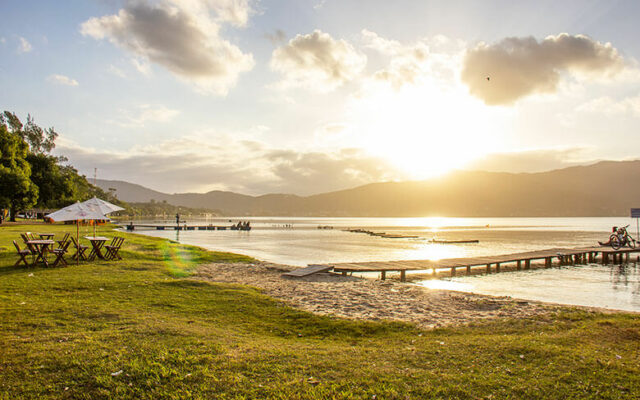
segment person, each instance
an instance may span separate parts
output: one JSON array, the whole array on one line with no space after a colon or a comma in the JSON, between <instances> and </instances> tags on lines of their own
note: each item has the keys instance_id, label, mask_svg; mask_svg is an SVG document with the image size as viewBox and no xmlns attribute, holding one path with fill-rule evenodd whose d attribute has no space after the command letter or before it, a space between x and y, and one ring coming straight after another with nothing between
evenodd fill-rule
<instances>
[{"instance_id":1,"label":"person","mask_svg":"<svg viewBox=\"0 0 640 400\"><path fill-rule=\"evenodd\" d=\"M622 240L621 236L620 238L621 233L619 231L618 233L618 228L617 226L613 226L612 229L612 233L615 234L617 233L619 238ZM608 238L610 239L606 242L604 242L598 241L598 243L602 246L607 246L611 245L611 238Z\"/></svg>"},{"instance_id":2,"label":"person","mask_svg":"<svg viewBox=\"0 0 640 400\"><path fill-rule=\"evenodd\" d=\"M180 221L180 216L178 212L176 215L176 225L179 225Z\"/></svg>"}]
</instances>

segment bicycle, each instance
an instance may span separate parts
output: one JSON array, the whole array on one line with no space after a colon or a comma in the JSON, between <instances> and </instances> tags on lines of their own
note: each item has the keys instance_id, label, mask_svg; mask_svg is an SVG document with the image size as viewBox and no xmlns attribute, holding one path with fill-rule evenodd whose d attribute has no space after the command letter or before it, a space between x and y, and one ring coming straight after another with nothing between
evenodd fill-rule
<instances>
[{"instance_id":1,"label":"bicycle","mask_svg":"<svg viewBox=\"0 0 640 400\"><path fill-rule=\"evenodd\" d=\"M626 228L630 225L626 225L628 226L618 228L617 231L610 236L609 242L611 246L615 251L625 246L627 246L632 249L636 247L636 240L630 235Z\"/></svg>"}]
</instances>

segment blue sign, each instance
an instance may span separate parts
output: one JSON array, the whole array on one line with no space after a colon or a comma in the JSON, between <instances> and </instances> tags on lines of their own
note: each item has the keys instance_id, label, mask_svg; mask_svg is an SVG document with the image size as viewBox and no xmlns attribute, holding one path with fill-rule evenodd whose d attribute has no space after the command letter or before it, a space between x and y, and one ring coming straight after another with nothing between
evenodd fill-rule
<instances>
[{"instance_id":1,"label":"blue sign","mask_svg":"<svg viewBox=\"0 0 640 400\"><path fill-rule=\"evenodd\" d=\"M631 208L631 218L640 218L640 208Z\"/></svg>"}]
</instances>

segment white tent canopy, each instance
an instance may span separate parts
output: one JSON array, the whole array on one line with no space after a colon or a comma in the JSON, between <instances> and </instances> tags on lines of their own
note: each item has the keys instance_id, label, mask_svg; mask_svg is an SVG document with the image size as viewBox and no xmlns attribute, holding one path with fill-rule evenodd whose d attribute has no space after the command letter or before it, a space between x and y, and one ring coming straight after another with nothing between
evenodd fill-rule
<instances>
[{"instance_id":1,"label":"white tent canopy","mask_svg":"<svg viewBox=\"0 0 640 400\"><path fill-rule=\"evenodd\" d=\"M83 202L79 204L81 204L88 207L100 212L105 215L106 215L112 212L124 210L124 208L118 206L103 200L96 198L98 197L93 197L93 198Z\"/></svg>"},{"instance_id":2,"label":"white tent canopy","mask_svg":"<svg viewBox=\"0 0 640 400\"><path fill-rule=\"evenodd\" d=\"M96 220L108 220L110 219L97 209L84 205L81 203L76 203L49 214L46 216L57 222L62 221Z\"/></svg>"}]
</instances>

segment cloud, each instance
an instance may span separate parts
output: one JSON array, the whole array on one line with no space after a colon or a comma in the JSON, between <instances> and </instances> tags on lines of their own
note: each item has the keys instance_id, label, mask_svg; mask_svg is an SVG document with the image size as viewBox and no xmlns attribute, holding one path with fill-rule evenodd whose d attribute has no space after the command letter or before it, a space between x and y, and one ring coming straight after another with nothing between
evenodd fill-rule
<instances>
[{"instance_id":1,"label":"cloud","mask_svg":"<svg viewBox=\"0 0 640 400\"><path fill-rule=\"evenodd\" d=\"M525 172L529 173L534 172L540 172L580 165L590 164L599 160L590 156L593 149L585 147L575 147L571 148L551 149L541 149L516 152L490 154L467 165L466 169L471 170L478 170L494 172L507 172L516 173Z\"/></svg>"},{"instance_id":2,"label":"cloud","mask_svg":"<svg viewBox=\"0 0 640 400\"><path fill-rule=\"evenodd\" d=\"M250 13L249 3L245 0L212 0L206 1L184 0L166 0L153 3L143 0L138 1L127 1L117 14L88 19L81 26L81 33L98 40L105 39L143 59L163 66L180 78L192 83L200 92L226 95L231 88L235 86L239 75L252 69L254 65L253 55L242 52L239 48L221 37L219 31L222 23L229 23L235 26L245 26Z\"/></svg>"},{"instance_id":3,"label":"cloud","mask_svg":"<svg viewBox=\"0 0 640 400\"><path fill-rule=\"evenodd\" d=\"M454 80L455 76L452 71L458 69L461 62L461 56L464 43L460 41L455 41L441 35L430 38L424 38L412 43L406 44L384 38L374 32L364 29L361 34L365 48L375 51L388 58L388 65L374 72L372 76L373 80L389 84L397 90L406 85L411 85L426 79L450 82Z\"/></svg>"},{"instance_id":4,"label":"cloud","mask_svg":"<svg viewBox=\"0 0 640 400\"><path fill-rule=\"evenodd\" d=\"M170 109L162 105L153 105L146 104L138 106L132 110L125 110L121 111L122 116L119 119L110 121L110 122L122 127L129 128L136 128L143 127L149 123L169 122L178 115L180 114L180 110Z\"/></svg>"},{"instance_id":5,"label":"cloud","mask_svg":"<svg viewBox=\"0 0 640 400\"><path fill-rule=\"evenodd\" d=\"M323 8L326 3L327 0L320 0L313 5L313 7L315 10L319 10L319 9Z\"/></svg>"},{"instance_id":6,"label":"cloud","mask_svg":"<svg viewBox=\"0 0 640 400\"><path fill-rule=\"evenodd\" d=\"M315 30L312 34L298 35L285 45L278 48L273 52L270 65L273 70L282 74L284 78L278 83L281 88L301 87L320 92L329 92L346 83L355 79L365 67L367 60L365 55L355 50L349 43L342 39L338 40L333 39L330 35L319 30Z\"/></svg>"},{"instance_id":7,"label":"cloud","mask_svg":"<svg viewBox=\"0 0 640 400\"><path fill-rule=\"evenodd\" d=\"M580 112L594 113L603 114L610 117L629 116L640 117L640 95L629 97L620 100L616 100L608 96L601 97L590 101L576 108L576 110Z\"/></svg>"},{"instance_id":8,"label":"cloud","mask_svg":"<svg viewBox=\"0 0 640 400\"><path fill-rule=\"evenodd\" d=\"M124 71L117 67L111 64L107 70L110 73L121 78L126 78L126 74Z\"/></svg>"},{"instance_id":9,"label":"cloud","mask_svg":"<svg viewBox=\"0 0 640 400\"><path fill-rule=\"evenodd\" d=\"M54 84L70 86L78 86L79 84L76 80L68 77L64 75L57 74L53 74L49 76L48 76L47 80L52 83Z\"/></svg>"},{"instance_id":10,"label":"cloud","mask_svg":"<svg viewBox=\"0 0 640 400\"><path fill-rule=\"evenodd\" d=\"M134 57L131 61L131 62L135 69L141 74L146 76L150 76L151 74L151 67L149 63L145 61L141 61L135 58Z\"/></svg>"},{"instance_id":11,"label":"cloud","mask_svg":"<svg viewBox=\"0 0 640 400\"><path fill-rule=\"evenodd\" d=\"M103 179L121 179L165 192L203 192L211 190L227 190L245 194L288 193L306 195L349 188L368 183L405 177L383 160L368 155L360 150L344 149L332 152L310 152L274 149L259 141L235 139L229 136L196 135L179 138L144 147L137 147L125 152L106 151L80 146L62 139L56 148L56 153L66 155L72 164L82 172L90 173L97 167Z\"/></svg>"},{"instance_id":12,"label":"cloud","mask_svg":"<svg viewBox=\"0 0 640 400\"><path fill-rule=\"evenodd\" d=\"M462 81L467 85L471 94L481 99L488 105L512 104L519 99L535 93L552 93L556 92L562 74L579 75L613 75L622 69L623 61L617 50L609 43L601 43L583 35L570 35L563 33L556 36L550 36L539 42L534 37L518 38L507 38L493 45L481 43L468 51L465 57L461 77Z\"/></svg>"},{"instance_id":13,"label":"cloud","mask_svg":"<svg viewBox=\"0 0 640 400\"><path fill-rule=\"evenodd\" d=\"M18 53L27 53L32 51L32 46L28 40L23 37L19 37L19 45L17 49Z\"/></svg>"}]
</instances>

